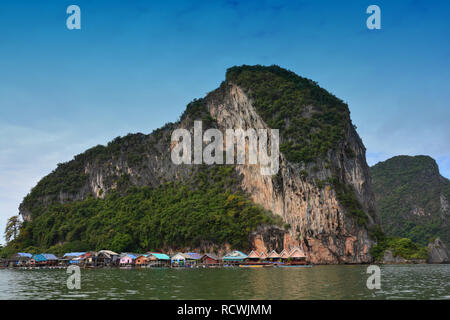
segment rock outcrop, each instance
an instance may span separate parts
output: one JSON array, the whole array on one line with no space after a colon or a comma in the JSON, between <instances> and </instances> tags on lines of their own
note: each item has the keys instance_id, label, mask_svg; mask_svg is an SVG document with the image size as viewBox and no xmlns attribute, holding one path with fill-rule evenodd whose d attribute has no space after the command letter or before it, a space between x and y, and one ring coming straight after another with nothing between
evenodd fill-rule
<instances>
[{"instance_id":1,"label":"rock outcrop","mask_svg":"<svg viewBox=\"0 0 450 320\"><path fill-rule=\"evenodd\" d=\"M394 256L393 252L390 250L386 250L382 260L380 263L387 264L421 264L426 263L426 259L406 259L400 256L396 255Z\"/></svg>"},{"instance_id":2,"label":"rock outcrop","mask_svg":"<svg viewBox=\"0 0 450 320\"><path fill-rule=\"evenodd\" d=\"M402 257L393 255L392 251L388 250L387 249L383 257L382 263L387 264L400 264L407 263L407 260Z\"/></svg>"},{"instance_id":3,"label":"rock outcrop","mask_svg":"<svg viewBox=\"0 0 450 320\"><path fill-rule=\"evenodd\" d=\"M438 264L443 263L450 263L450 257L449 252L445 244L438 238L436 238L433 242L428 245L429 253L429 258L427 262L430 263Z\"/></svg>"}]
</instances>

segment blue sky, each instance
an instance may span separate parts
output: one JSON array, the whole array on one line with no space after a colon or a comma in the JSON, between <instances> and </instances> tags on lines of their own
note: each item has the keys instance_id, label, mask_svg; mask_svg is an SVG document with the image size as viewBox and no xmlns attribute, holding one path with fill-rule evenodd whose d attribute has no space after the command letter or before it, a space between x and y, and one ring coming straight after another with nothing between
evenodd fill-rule
<instances>
[{"instance_id":1,"label":"blue sky","mask_svg":"<svg viewBox=\"0 0 450 320\"><path fill-rule=\"evenodd\" d=\"M177 120L188 102L216 88L224 78L226 68L235 65L250 64L279 65L314 80L349 104L353 121L367 148L367 157L370 165L395 155L429 154L436 159L444 176L450 177L450 89L450 36L449 1L398 0L394 1L263 1L124 1L61 1L3 0L0 5L0 233L4 230L6 219L15 214L22 199L41 178L55 168L57 163L70 160L75 155L94 145L106 143L117 136L133 132L148 133L167 122ZM66 8L73 3L81 7L82 30L67 30L66 25ZM382 30L366 29L366 7L376 3L381 9Z\"/></svg>"}]
</instances>

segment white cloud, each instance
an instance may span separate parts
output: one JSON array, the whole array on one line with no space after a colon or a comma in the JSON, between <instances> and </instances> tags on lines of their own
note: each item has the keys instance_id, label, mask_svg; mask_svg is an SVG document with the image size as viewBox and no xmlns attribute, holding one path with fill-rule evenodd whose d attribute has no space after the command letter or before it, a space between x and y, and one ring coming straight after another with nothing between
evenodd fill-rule
<instances>
[{"instance_id":1,"label":"white cloud","mask_svg":"<svg viewBox=\"0 0 450 320\"><path fill-rule=\"evenodd\" d=\"M58 134L28 127L5 124L0 124L0 148L2 151L0 155L0 234L2 235L0 242L4 242L3 233L8 218L18 214L18 207L23 199L42 177L48 174L56 167L57 163L64 162L72 159L74 155L84 151L86 149L99 143L98 141L105 141L105 138L96 137L92 137L81 139L76 130L69 127L65 130L61 130ZM79 143L80 139L84 143Z\"/></svg>"}]
</instances>

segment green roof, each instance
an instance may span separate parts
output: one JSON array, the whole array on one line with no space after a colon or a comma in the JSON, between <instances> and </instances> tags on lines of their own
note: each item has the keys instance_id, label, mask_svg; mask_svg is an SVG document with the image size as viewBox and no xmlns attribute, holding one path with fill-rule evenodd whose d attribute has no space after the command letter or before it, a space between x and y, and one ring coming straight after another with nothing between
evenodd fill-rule
<instances>
[{"instance_id":1,"label":"green roof","mask_svg":"<svg viewBox=\"0 0 450 320\"><path fill-rule=\"evenodd\" d=\"M150 254L154 256L159 260L168 260L172 259L167 255L165 254L155 253Z\"/></svg>"}]
</instances>

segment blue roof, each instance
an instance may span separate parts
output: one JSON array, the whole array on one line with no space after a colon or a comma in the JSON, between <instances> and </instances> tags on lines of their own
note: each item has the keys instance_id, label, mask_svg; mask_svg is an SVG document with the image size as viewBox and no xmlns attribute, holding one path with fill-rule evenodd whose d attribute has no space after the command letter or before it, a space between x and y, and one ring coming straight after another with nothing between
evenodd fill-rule
<instances>
[{"instance_id":1,"label":"blue roof","mask_svg":"<svg viewBox=\"0 0 450 320\"><path fill-rule=\"evenodd\" d=\"M37 255L33 255L33 259L37 262L40 262L47 261L46 257L41 254L35 254Z\"/></svg>"},{"instance_id":2,"label":"blue roof","mask_svg":"<svg viewBox=\"0 0 450 320\"><path fill-rule=\"evenodd\" d=\"M86 254L86 252L71 252L69 253L65 253L63 257L65 258L66 257L76 257Z\"/></svg>"},{"instance_id":3,"label":"blue roof","mask_svg":"<svg viewBox=\"0 0 450 320\"><path fill-rule=\"evenodd\" d=\"M159 260L170 260L170 257L168 255L164 254L156 253L151 254L156 257Z\"/></svg>"},{"instance_id":4,"label":"blue roof","mask_svg":"<svg viewBox=\"0 0 450 320\"><path fill-rule=\"evenodd\" d=\"M225 260L242 260L248 257L245 253L244 253L240 251L236 250L228 254L221 259Z\"/></svg>"},{"instance_id":5,"label":"blue roof","mask_svg":"<svg viewBox=\"0 0 450 320\"><path fill-rule=\"evenodd\" d=\"M44 253L41 255L43 256L48 260L58 260L58 259L54 254L50 254Z\"/></svg>"},{"instance_id":6,"label":"blue roof","mask_svg":"<svg viewBox=\"0 0 450 320\"><path fill-rule=\"evenodd\" d=\"M184 254L187 255L192 259L196 260L200 260L201 259L203 255L201 255L197 253L191 252L186 253Z\"/></svg>"},{"instance_id":7,"label":"blue roof","mask_svg":"<svg viewBox=\"0 0 450 320\"><path fill-rule=\"evenodd\" d=\"M21 257L32 258L32 254L28 253L17 253L17 256Z\"/></svg>"}]
</instances>

